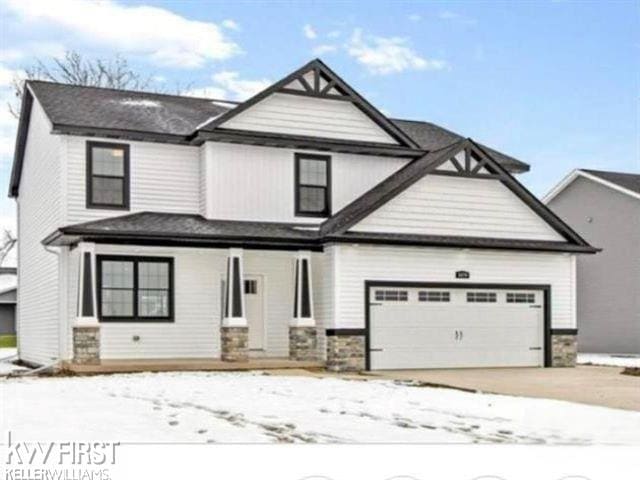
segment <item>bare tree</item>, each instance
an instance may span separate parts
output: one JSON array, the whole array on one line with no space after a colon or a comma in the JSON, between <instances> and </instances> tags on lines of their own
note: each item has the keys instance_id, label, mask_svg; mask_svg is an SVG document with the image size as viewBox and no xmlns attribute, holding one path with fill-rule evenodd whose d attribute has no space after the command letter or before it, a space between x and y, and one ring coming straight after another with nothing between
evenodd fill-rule
<instances>
[{"instance_id":1,"label":"bare tree","mask_svg":"<svg viewBox=\"0 0 640 480\"><path fill-rule=\"evenodd\" d=\"M105 87L120 89L157 91L154 87L153 77L139 74L129 65L127 60L119 54L110 59L88 59L75 51L67 51L62 58L53 58L47 62L37 59L34 64L24 69L25 78L14 78L12 83L17 103L8 105L10 113L17 118L19 117L20 104L23 94L24 80L33 79L45 80L76 85Z\"/></svg>"},{"instance_id":2,"label":"bare tree","mask_svg":"<svg viewBox=\"0 0 640 480\"><path fill-rule=\"evenodd\" d=\"M4 261L11 251L15 246L17 242L17 239L10 230L4 229L0 243L0 265L4 264Z\"/></svg>"}]
</instances>

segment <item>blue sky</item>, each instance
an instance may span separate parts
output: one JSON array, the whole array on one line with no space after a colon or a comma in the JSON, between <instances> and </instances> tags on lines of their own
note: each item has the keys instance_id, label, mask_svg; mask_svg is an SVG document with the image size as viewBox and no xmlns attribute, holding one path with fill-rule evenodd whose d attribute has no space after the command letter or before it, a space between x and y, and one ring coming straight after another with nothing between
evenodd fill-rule
<instances>
[{"instance_id":1,"label":"blue sky","mask_svg":"<svg viewBox=\"0 0 640 480\"><path fill-rule=\"evenodd\" d=\"M13 147L15 123L5 112L4 104L10 99L8 80L34 61L74 49L88 56L103 57L121 53L139 70L155 77L159 88L173 89L177 83L198 93L241 100L318 55L383 112L393 117L428 120L473 138L531 164L531 172L519 177L535 193L541 195L573 168L583 167L637 172L640 168L640 138L638 98L640 91L640 3L636 1L559 1L356 2L128 1L78 2L71 0L44 1L0 0L0 192L6 192ZM2 224L10 223L14 213L13 202L2 198L0 204Z\"/></svg>"}]
</instances>

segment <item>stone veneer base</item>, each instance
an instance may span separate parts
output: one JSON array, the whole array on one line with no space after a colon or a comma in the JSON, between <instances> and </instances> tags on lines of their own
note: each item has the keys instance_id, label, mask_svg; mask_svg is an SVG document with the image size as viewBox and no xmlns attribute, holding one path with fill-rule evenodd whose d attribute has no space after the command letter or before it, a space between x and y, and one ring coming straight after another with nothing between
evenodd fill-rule
<instances>
[{"instance_id":1,"label":"stone veneer base","mask_svg":"<svg viewBox=\"0 0 640 480\"><path fill-rule=\"evenodd\" d=\"M577 335L569 334L552 334L551 338L552 354L552 367L576 367L577 351Z\"/></svg>"},{"instance_id":2,"label":"stone veneer base","mask_svg":"<svg viewBox=\"0 0 640 480\"><path fill-rule=\"evenodd\" d=\"M291 326L289 329L289 357L291 360L302 361L314 361L318 359L317 344L317 331L315 327L309 327Z\"/></svg>"},{"instance_id":3,"label":"stone veneer base","mask_svg":"<svg viewBox=\"0 0 640 480\"><path fill-rule=\"evenodd\" d=\"M365 369L365 337L362 335L332 335L326 337L327 349L327 361L326 368L331 371L341 372L356 371L361 371Z\"/></svg>"},{"instance_id":4,"label":"stone veneer base","mask_svg":"<svg viewBox=\"0 0 640 480\"><path fill-rule=\"evenodd\" d=\"M249 360L248 349L248 327L223 327L221 329L221 358L223 361L236 362L246 362Z\"/></svg>"},{"instance_id":5,"label":"stone veneer base","mask_svg":"<svg viewBox=\"0 0 640 480\"><path fill-rule=\"evenodd\" d=\"M80 364L95 365L100 364L100 326L77 326L73 328L73 363Z\"/></svg>"}]
</instances>

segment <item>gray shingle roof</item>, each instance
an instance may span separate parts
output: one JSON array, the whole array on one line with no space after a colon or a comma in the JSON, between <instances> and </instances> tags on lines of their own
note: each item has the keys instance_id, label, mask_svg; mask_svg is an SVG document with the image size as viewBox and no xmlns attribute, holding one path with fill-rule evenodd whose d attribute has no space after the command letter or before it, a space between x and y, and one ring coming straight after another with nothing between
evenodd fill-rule
<instances>
[{"instance_id":1,"label":"gray shingle roof","mask_svg":"<svg viewBox=\"0 0 640 480\"><path fill-rule=\"evenodd\" d=\"M78 86L39 81L29 81L29 85L54 125L58 125L127 130L162 134L186 136L192 134L198 125L230 109L233 105L223 106L209 99L90 87Z\"/></svg>"},{"instance_id":2,"label":"gray shingle roof","mask_svg":"<svg viewBox=\"0 0 640 480\"><path fill-rule=\"evenodd\" d=\"M429 122L412 120L390 119L418 143L423 148L430 151L440 149L465 138L461 135ZM510 170L517 172L524 172L529 170L529 165L512 157L480 144L486 150L492 155L494 159Z\"/></svg>"},{"instance_id":3,"label":"gray shingle roof","mask_svg":"<svg viewBox=\"0 0 640 480\"><path fill-rule=\"evenodd\" d=\"M621 172L605 171L586 169L581 169L581 171L585 172L617 185L621 187L636 193L640 193L640 174L625 173Z\"/></svg>"},{"instance_id":4,"label":"gray shingle roof","mask_svg":"<svg viewBox=\"0 0 640 480\"><path fill-rule=\"evenodd\" d=\"M193 134L199 126L233 108L234 102L217 101L210 99L70 85L41 81L29 81L29 85L54 125L82 127L94 129L113 129L169 135L186 136ZM391 119L393 123L425 150L439 149L464 138L458 134L428 122ZM528 165L514 158L494 150L490 150L497 160L511 170L520 172L528 170Z\"/></svg>"},{"instance_id":5,"label":"gray shingle roof","mask_svg":"<svg viewBox=\"0 0 640 480\"><path fill-rule=\"evenodd\" d=\"M381 243L399 245L452 246L487 248L554 251L570 251L591 253L597 250L591 247L559 242L501 239L489 239L466 237L353 232L323 237L315 226L287 223L209 220L199 215L150 212L138 213L72 225L58 229L42 241L46 245L71 245L81 241L153 245L199 246L220 248L234 246L250 248L306 249L319 250L325 242L344 242Z\"/></svg>"},{"instance_id":6,"label":"gray shingle roof","mask_svg":"<svg viewBox=\"0 0 640 480\"><path fill-rule=\"evenodd\" d=\"M69 235L101 235L105 236L118 235L165 237L173 237L187 235L192 238L241 239L283 239L308 240L317 238L317 229L310 229L308 225L267 222L233 221L225 220L208 220L199 215L191 214L175 214L152 212L141 212L133 214L77 224L61 228L59 232Z\"/></svg>"}]
</instances>

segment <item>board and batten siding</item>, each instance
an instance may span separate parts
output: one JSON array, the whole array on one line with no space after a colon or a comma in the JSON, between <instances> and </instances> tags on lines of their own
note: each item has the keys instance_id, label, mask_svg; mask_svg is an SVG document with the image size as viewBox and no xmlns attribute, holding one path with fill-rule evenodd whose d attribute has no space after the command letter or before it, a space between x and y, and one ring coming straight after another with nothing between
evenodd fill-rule
<instances>
[{"instance_id":1,"label":"board and batten siding","mask_svg":"<svg viewBox=\"0 0 640 480\"><path fill-rule=\"evenodd\" d=\"M420 180L357 223L351 230L362 232L389 232L410 234L443 235L561 241L565 239L503 184L499 180L469 178L439 175L428 175Z\"/></svg>"},{"instance_id":2,"label":"board and batten siding","mask_svg":"<svg viewBox=\"0 0 640 480\"><path fill-rule=\"evenodd\" d=\"M466 282L455 278L455 272L459 270L469 271L471 276L467 283L538 284L547 284L551 286L552 328L576 328L575 299L575 255L563 253L529 252L514 252L491 250L366 246L332 246L337 272L335 288L336 296L335 305L334 328L364 328L365 317L364 306L364 284L366 280L390 281L437 282Z\"/></svg>"},{"instance_id":3,"label":"board and batten siding","mask_svg":"<svg viewBox=\"0 0 640 480\"><path fill-rule=\"evenodd\" d=\"M122 141L92 137L64 136L63 140L65 144L63 158L66 163L66 192L67 204L65 224L71 224L133 213L143 211L198 214L200 210L200 147L185 146L146 142ZM96 141L128 144L130 148L130 210L86 208L86 157L87 141Z\"/></svg>"},{"instance_id":4,"label":"board and batten siding","mask_svg":"<svg viewBox=\"0 0 640 480\"><path fill-rule=\"evenodd\" d=\"M392 144L397 144L397 141L351 102L278 93L274 93L219 126L224 128L260 132L277 133L326 138Z\"/></svg>"},{"instance_id":5,"label":"board and batten siding","mask_svg":"<svg viewBox=\"0 0 640 480\"><path fill-rule=\"evenodd\" d=\"M301 151L291 149L207 142L206 146L205 163L201 169L206 177L205 217L215 219L317 223L323 220L318 218L295 216L294 193L295 184L294 175L295 153L310 153L331 156L332 202L332 212L336 212L406 164L407 159L336 153Z\"/></svg>"},{"instance_id":6,"label":"board and batten siding","mask_svg":"<svg viewBox=\"0 0 640 480\"><path fill-rule=\"evenodd\" d=\"M18 293L17 323L19 356L23 360L37 364L50 364L59 357L59 295L58 258L54 253L46 251L41 241L60 225L62 217L62 171L60 162L61 148L61 138L50 134L51 125L38 101L34 99L26 145L18 202L18 281L20 286Z\"/></svg>"}]
</instances>

